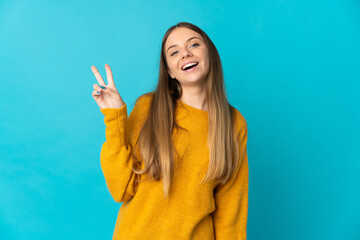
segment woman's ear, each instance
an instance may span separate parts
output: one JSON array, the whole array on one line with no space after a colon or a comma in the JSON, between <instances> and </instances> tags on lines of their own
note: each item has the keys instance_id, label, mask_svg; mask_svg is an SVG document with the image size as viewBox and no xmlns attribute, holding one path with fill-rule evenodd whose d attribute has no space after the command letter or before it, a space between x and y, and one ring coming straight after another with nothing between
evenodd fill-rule
<instances>
[{"instance_id":1,"label":"woman's ear","mask_svg":"<svg viewBox=\"0 0 360 240\"><path fill-rule=\"evenodd\" d=\"M174 79L174 76L168 68L168 73L172 79L173 77Z\"/></svg>"}]
</instances>

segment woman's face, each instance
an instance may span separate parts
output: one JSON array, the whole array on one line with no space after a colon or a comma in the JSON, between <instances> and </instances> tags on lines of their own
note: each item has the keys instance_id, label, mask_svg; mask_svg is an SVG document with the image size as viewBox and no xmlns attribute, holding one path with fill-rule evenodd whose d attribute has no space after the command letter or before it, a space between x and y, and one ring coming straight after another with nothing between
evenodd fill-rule
<instances>
[{"instance_id":1,"label":"woman's face","mask_svg":"<svg viewBox=\"0 0 360 240\"><path fill-rule=\"evenodd\" d=\"M203 82L209 70L209 62L208 51L207 47L204 42L202 36L196 32L188 28L184 27L180 27L173 30L168 37L165 43L165 47L164 49L170 77L175 78L183 85L197 85ZM198 65L191 67L193 65L188 65L188 63L194 63Z\"/></svg>"}]
</instances>

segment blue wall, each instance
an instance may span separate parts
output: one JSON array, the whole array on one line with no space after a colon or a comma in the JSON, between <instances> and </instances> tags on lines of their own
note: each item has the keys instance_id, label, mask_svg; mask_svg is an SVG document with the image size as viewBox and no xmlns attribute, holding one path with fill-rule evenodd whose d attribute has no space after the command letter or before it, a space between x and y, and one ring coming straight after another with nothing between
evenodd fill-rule
<instances>
[{"instance_id":1,"label":"blue wall","mask_svg":"<svg viewBox=\"0 0 360 240\"><path fill-rule=\"evenodd\" d=\"M105 139L103 116L91 95L93 84L97 82L90 69L94 64L105 78L104 64L109 63L112 68L115 82L130 112L137 96L154 88L157 82L158 64L162 37L169 26L181 21L188 21L201 27L210 37L218 48L223 64L229 100L246 118L249 130L248 149L250 176L248 230L248 240L360 239L360 195L359 188L360 156L359 152L360 68L360 1L329 0L325 1L315 0L197 1L140 1L0 1L0 77L1 81L0 114L0 239L111 239L114 226L120 204L113 201L106 187L99 161L101 146Z\"/></svg>"}]
</instances>

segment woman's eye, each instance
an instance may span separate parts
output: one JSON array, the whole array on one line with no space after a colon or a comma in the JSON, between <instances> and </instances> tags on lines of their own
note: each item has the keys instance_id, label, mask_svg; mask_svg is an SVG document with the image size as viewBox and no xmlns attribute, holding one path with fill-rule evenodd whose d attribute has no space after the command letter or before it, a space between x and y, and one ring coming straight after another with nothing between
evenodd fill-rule
<instances>
[{"instance_id":1,"label":"woman's eye","mask_svg":"<svg viewBox=\"0 0 360 240\"><path fill-rule=\"evenodd\" d=\"M190 46L199 46L199 44L197 43L195 43ZM169 56L172 56L178 52L179 51L176 51L174 52Z\"/></svg>"}]
</instances>

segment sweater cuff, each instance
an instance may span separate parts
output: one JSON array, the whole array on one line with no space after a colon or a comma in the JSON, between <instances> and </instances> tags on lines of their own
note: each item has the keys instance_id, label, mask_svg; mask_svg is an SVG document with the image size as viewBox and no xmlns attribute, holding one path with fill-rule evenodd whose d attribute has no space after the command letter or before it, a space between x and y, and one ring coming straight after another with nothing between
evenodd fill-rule
<instances>
[{"instance_id":1,"label":"sweater cuff","mask_svg":"<svg viewBox=\"0 0 360 240\"><path fill-rule=\"evenodd\" d=\"M104 122L105 120L105 123L109 121L112 121L118 118L119 117L123 117L125 114L127 118L127 105L125 104L120 108L104 108L100 109L100 110L105 117Z\"/></svg>"},{"instance_id":2,"label":"sweater cuff","mask_svg":"<svg viewBox=\"0 0 360 240\"><path fill-rule=\"evenodd\" d=\"M127 120L128 116L127 115L127 108L126 104L120 108L106 108L100 109L104 116L105 116L104 121L106 128L105 135L106 133L107 144L114 146L127 146L127 138L126 134Z\"/></svg>"}]
</instances>

